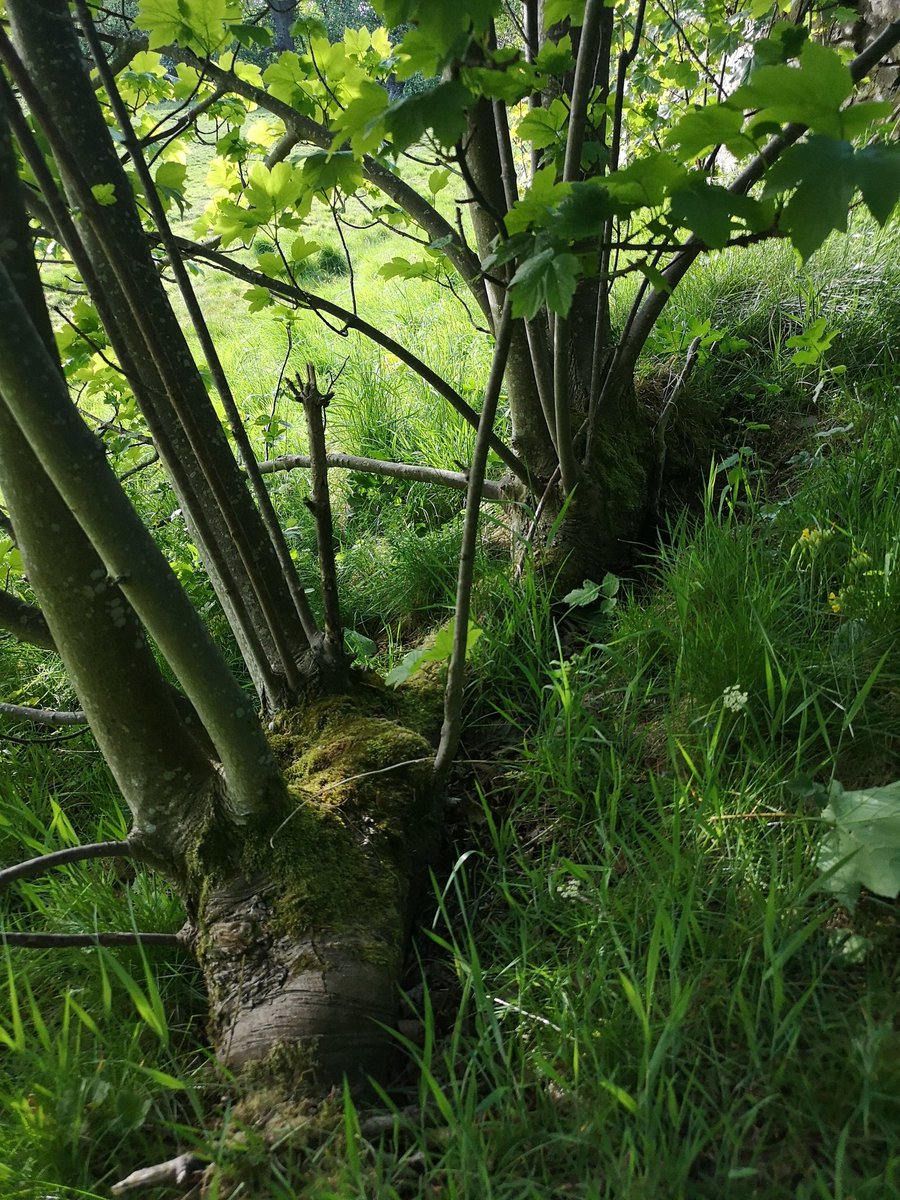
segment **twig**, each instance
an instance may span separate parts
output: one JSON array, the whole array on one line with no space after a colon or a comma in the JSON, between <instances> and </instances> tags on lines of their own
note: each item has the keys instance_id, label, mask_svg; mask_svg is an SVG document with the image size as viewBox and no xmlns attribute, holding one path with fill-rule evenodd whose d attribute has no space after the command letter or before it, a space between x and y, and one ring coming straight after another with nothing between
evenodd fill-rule
<instances>
[{"instance_id":1,"label":"twig","mask_svg":"<svg viewBox=\"0 0 900 1200\"><path fill-rule=\"evenodd\" d=\"M136 475L159 460L159 454L155 449L150 456L127 470L117 478L120 484Z\"/></svg>"},{"instance_id":2,"label":"twig","mask_svg":"<svg viewBox=\"0 0 900 1200\"><path fill-rule=\"evenodd\" d=\"M47 735L37 735L29 737L24 737L7 733L0 733L0 741L10 742L21 745L50 744L67 741L83 735L89 731L88 725L84 725L73 732Z\"/></svg>"},{"instance_id":3,"label":"twig","mask_svg":"<svg viewBox=\"0 0 900 1200\"><path fill-rule=\"evenodd\" d=\"M511 303L507 295L499 321L495 347L471 463L457 585L453 647L449 666L444 705L444 717L439 746L435 757L434 772L439 786L444 782L458 746L461 726L462 697L476 541L478 529L481 496L491 431L506 367L512 332Z\"/></svg>"},{"instance_id":4,"label":"twig","mask_svg":"<svg viewBox=\"0 0 900 1200\"><path fill-rule=\"evenodd\" d=\"M31 878L44 873L52 868L77 862L100 858L130 858L135 855L130 843L126 841L105 841L66 848L24 861L0 871L0 889L19 879Z\"/></svg>"},{"instance_id":5,"label":"twig","mask_svg":"<svg viewBox=\"0 0 900 1200\"><path fill-rule=\"evenodd\" d=\"M517 582L521 577L524 567L524 563L538 528L540 519L558 481L559 477L559 467L557 467L551 476L535 510L534 515L528 530L525 535L522 552L514 572L514 578Z\"/></svg>"},{"instance_id":6,"label":"twig","mask_svg":"<svg viewBox=\"0 0 900 1200\"><path fill-rule=\"evenodd\" d=\"M295 399L302 404L306 418L310 451L311 493L307 504L314 516L322 592L325 639L339 658L343 655L343 630L340 614L333 526L327 475L328 468L325 441L325 410L333 397L333 392L321 392L318 387L314 363L307 362L307 381L305 387L289 380L288 387Z\"/></svg>"},{"instance_id":7,"label":"twig","mask_svg":"<svg viewBox=\"0 0 900 1200\"><path fill-rule=\"evenodd\" d=\"M79 710L69 710L65 711L18 705L0 701L0 715L14 719L55 726L78 725L84 725L88 722L85 713Z\"/></svg>"},{"instance_id":8,"label":"twig","mask_svg":"<svg viewBox=\"0 0 900 1200\"><path fill-rule=\"evenodd\" d=\"M81 947L114 947L150 945L163 946L170 948L188 948L187 939L179 933L141 933L134 931L84 934L40 933L12 933L0 931L0 944L12 947L35 949L51 949Z\"/></svg>"},{"instance_id":9,"label":"twig","mask_svg":"<svg viewBox=\"0 0 900 1200\"><path fill-rule=\"evenodd\" d=\"M329 469L342 469L447 487L455 490L464 491L468 488L468 475L460 472L454 472L415 464L397 463L338 453L327 453L326 462ZM285 455L272 460L259 462L259 469L262 474L297 469L308 469L311 465L310 457L303 455ZM484 481L483 500L502 501L507 498L503 485L495 481Z\"/></svg>"}]
</instances>

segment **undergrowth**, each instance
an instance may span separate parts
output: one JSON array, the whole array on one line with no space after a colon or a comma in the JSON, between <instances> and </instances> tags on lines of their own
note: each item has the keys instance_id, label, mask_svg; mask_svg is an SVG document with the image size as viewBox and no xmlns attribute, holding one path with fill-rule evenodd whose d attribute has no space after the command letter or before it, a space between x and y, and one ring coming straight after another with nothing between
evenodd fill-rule
<instances>
[{"instance_id":1,"label":"undergrowth","mask_svg":"<svg viewBox=\"0 0 900 1200\"><path fill-rule=\"evenodd\" d=\"M815 854L824 828L813 785L878 786L900 777L896 706L900 680L900 426L896 414L897 257L890 232L881 242L836 241L801 275L779 246L716 259L681 288L644 368L664 381L704 322L715 333L691 383L684 420L722 416L710 472L693 476L694 505L677 513L608 612L552 602L547 582L514 540L517 578L490 521L484 530L474 614L484 631L470 671L463 752L452 785L456 838L423 909L394 1078L365 1102L337 1094L303 1134L263 1140L231 1103L204 1050L203 1001L191 963L164 950L3 950L0 995L0 1180L6 1197L96 1197L133 1168L190 1148L248 1180L235 1194L265 1198L485 1198L875 1200L900 1195L900 1015L896 905L868 895L851 915L822 890ZM452 601L461 504L457 495L351 475L334 480L345 623L374 641L377 666L387 667L422 630L446 619ZM124 836L125 822L114 788L87 735L45 744L2 743L0 853L4 865L77 842ZM353 346L328 423L335 450L444 466L469 460L471 434L380 351ZM10 887L2 899L5 930L178 929L183 914L164 882L86 862ZM475 403L486 368L485 350L465 316L372 278L371 269L391 251L372 237L355 281L362 308L371 304ZM244 327L220 315L227 360L261 453L303 453L303 436L290 402L274 390L287 346L278 318ZM131 481L138 503L221 640L228 641L168 487L152 466ZM53 656L4 643L0 664L4 699L66 707L73 701ZM313 536L301 473L268 476L299 569L313 580ZM291 370L310 357L327 376L342 365L321 326L304 316L292 341ZM831 345L798 363L796 338L823 317ZM210 279L204 302L219 315L235 302L232 285ZM336 273L322 283L336 296L350 284Z\"/></svg>"}]
</instances>

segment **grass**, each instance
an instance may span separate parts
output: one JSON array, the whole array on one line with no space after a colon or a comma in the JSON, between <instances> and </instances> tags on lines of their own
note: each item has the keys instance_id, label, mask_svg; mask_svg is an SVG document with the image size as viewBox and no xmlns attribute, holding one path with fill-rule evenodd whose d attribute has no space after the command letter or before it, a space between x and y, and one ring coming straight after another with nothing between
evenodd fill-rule
<instances>
[{"instance_id":1,"label":"grass","mask_svg":"<svg viewBox=\"0 0 900 1200\"><path fill-rule=\"evenodd\" d=\"M896 416L897 230L879 239L834 241L801 273L781 246L716 257L681 288L647 357L646 383L678 364L694 323L711 319L743 348L716 342L692 379L684 420L704 429L715 404L734 423L706 478L691 477L695 505L679 515L607 615L553 605L530 563L516 582L484 536L475 609L483 630L468 687L464 749L454 780L456 838L422 911L394 1077L371 1102L335 1094L307 1131L272 1145L230 1104L204 1053L203 1002L191 964L162 952L4 951L0 968L0 1181L8 1197L95 1197L133 1168L195 1146L247 1181L236 1194L251 1197L522 1200L550 1196L624 1200L879 1200L900 1195L900 1051L896 905L868 895L851 914L823 889L815 858L824 824L810 784L879 785L900 777L895 708L900 681L900 425ZM459 531L458 498L352 474L334 480L345 622L376 640L385 665L451 604ZM354 338L336 339L308 314L292 323L289 370L336 374L349 353L328 422L335 449L439 465L469 458L471 433L389 357ZM46 745L4 744L0 784L0 854L4 864L80 841L122 836L126 823L113 784L87 737ZM12 886L2 900L5 929L177 929L183 917L166 885L95 861ZM237 395L261 453L303 452L303 433L290 400L274 391L288 348L284 314L234 321L242 287L207 274L200 289ZM488 362L482 339L434 285L385 283L373 271L394 249L372 234L364 238L355 282L362 312L374 312L476 404ZM152 466L132 481L136 498L198 604L215 614L168 487ZM69 705L66 678L51 657L5 644L0 662L4 698ZM268 477L294 553L313 582L312 532L301 473ZM821 317L840 332L819 361L797 364L788 342ZM346 275L321 280L331 299L348 296ZM371 1108L392 1118L387 1133L371 1133Z\"/></svg>"}]
</instances>

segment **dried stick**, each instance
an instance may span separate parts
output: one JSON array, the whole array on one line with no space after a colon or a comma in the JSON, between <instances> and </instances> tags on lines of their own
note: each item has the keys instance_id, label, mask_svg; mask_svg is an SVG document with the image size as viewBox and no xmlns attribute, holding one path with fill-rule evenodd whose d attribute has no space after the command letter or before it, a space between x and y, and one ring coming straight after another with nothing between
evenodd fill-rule
<instances>
[{"instance_id":1,"label":"dried stick","mask_svg":"<svg viewBox=\"0 0 900 1200\"><path fill-rule=\"evenodd\" d=\"M173 1185L183 1187L193 1183L193 1176L204 1168L205 1162L194 1154L186 1152L168 1161L134 1171L128 1176L111 1187L111 1193L115 1196L121 1195L133 1190Z\"/></svg>"},{"instance_id":2,"label":"dried stick","mask_svg":"<svg viewBox=\"0 0 900 1200\"><path fill-rule=\"evenodd\" d=\"M42 874L55 867L77 862L100 858L132 858L134 854L131 844L127 841L105 841L66 848L24 861L0 871L0 889L19 879L31 878Z\"/></svg>"},{"instance_id":3,"label":"dried stick","mask_svg":"<svg viewBox=\"0 0 900 1200\"><path fill-rule=\"evenodd\" d=\"M325 639L340 657L343 652L343 629L340 614L333 526L327 475L328 468L325 441L325 410L333 397L333 392L321 392L318 387L314 365L308 361L306 386L290 381L288 387L295 400L302 404L306 418L310 451L311 493L307 505L314 514L323 603Z\"/></svg>"}]
</instances>

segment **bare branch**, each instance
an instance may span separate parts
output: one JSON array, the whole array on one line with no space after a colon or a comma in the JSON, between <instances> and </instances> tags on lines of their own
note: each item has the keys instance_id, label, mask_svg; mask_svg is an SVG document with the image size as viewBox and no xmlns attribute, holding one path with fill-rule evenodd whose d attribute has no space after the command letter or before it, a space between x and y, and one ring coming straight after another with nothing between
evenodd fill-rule
<instances>
[{"instance_id":1,"label":"bare branch","mask_svg":"<svg viewBox=\"0 0 900 1200\"><path fill-rule=\"evenodd\" d=\"M498 325L496 342L471 463L465 520L459 562L453 645L445 694L444 713L440 742L434 761L434 772L439 784L445 781L458 746L461 726L462 699L476 540L478 529L481 496L488 451L489 435L495 415L506 367L512 335L511 301L506 297Z\"/></svg>"},{"instance_id":2,"label":"bare branch","mask_svg":"<svg viewBox=\"0 0 900 1200\"><path fill-rule=\"evenodd\" d=\"M88 723L84 712L76 710L64 711L25 706L0 701L0 715L14 719L55 726L82 725Z\"/></svg>"},{"instance_id":3,"label":"bare branch","mask_svg":"<svg viewBox=\"0 0 900 1200\"><path fill-rule=\"evenodd\" d=\"M35 934L0 931L0 943L12 947L35 949L53 949L79 947L98 947L148 946L153 945L186 950L190 948L187 940L182 934L154 933L140 933L132 931L84 934L40 933Z\"/></svg>"},{"instance_id":4,"label":"bare branch","mask_svg":"<svg viewBox=\"0 0 900 1200\"><path fill-rule=\"evenodd\" d=\"M134 858L134 849L128 841L105 841L69 847L33 858L19 863L0 871L0 889L17 880L31 878L45 873L53 868L78 862L102 858Z\"/></svg>"},{"instance_id":5,"label":"bare branch","mask_svg":"<svg viewBox=\"0 0 900 1200\"><path fill-rule=\"evenodd\" d=\"M5 590L0 589L0 630L7 632L24 644L30 644L45 650L56 651L56 645L45 618L40 609L23 601Z\"/></svg>"},{"instance_id":6,"label":"bare branch","mask_svg":"<svg viewBox=\"0 0 900 1200\"><path fill-rule=\"evenodd\" d=\"M394 355L414 371L439 394L474 428L478 427L478 414L449 383L409 350L379 329L341 306L296 286L247 267L220 251L188 243L193 258L206 260L242 280L261 287L302 307L318 313L325 313L341 321L346 327L362 334ZM490 447L519 480L528 485L529 477L525 464L492 432L490 440ZM185 246L184 242L179 238L179 246Z\"/></svg>"},{"instance_id":7,"label":"bare branch","mask_svg":"<svg viewBox=\"0 0 900 1200\"><path fill-rule=\"evenodd\" d=\"M397 463L339 453L330 453L325 456L328 469L342 469L447 487L459 491L467 491L469 475L415 464ZM309 469L312 463L308 455L287 455L271 460L259 462L260 473L271 473L296 469ZM483 500L502 501L507 498L503 485L494 481L485 481L483 485Z\"/></svg>"}]
</instances>

